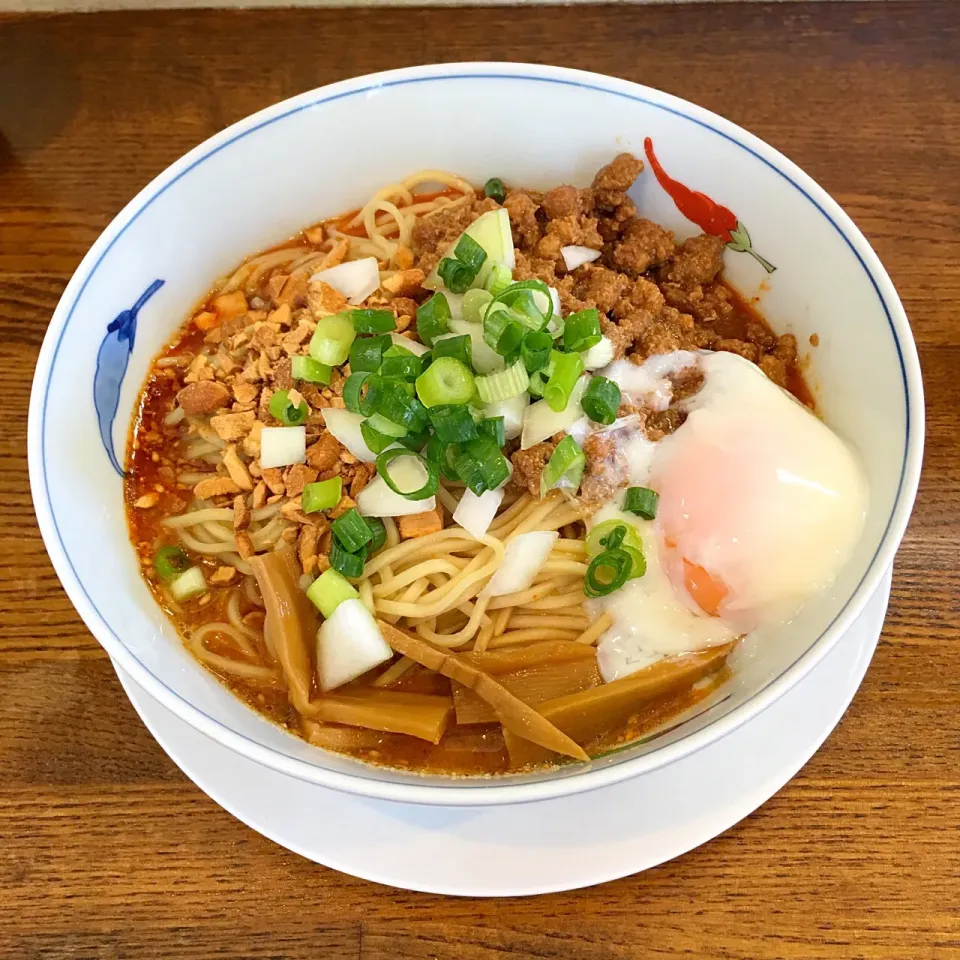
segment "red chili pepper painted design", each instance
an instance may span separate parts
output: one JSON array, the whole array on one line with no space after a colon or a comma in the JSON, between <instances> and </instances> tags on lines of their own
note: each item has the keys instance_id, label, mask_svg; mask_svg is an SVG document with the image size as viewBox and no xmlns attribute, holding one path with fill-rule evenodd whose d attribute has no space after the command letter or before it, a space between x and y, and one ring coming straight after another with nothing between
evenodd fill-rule
<instances>
[{"instance_id":1,"label":"red chili pepper painted design","mask_svg":"<svg viewBox=\"0 0 960 960\"><path fill-rule=\"evenodd\" d=\"M761 264L769 274L777 269L754 250L747 229L729 209L717 203L701 192L691 190L668 175L654 154L652 138L647 137L644 141L644 149L657 181L674 202L680 213L707 233L721 238L732 251L748 253Z\"/></svg>"}]
</instances>

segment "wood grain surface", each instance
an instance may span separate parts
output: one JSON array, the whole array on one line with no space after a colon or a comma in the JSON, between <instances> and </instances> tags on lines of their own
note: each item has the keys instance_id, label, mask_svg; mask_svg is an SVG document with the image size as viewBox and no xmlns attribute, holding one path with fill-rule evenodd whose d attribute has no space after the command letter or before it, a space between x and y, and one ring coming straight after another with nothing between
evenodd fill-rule
<instances>
[{"instance_id":1,"label":"wood grain surface","mask_svg":"<svg viewBox=\"0 0 960 960\"><path fill-rule=\"evenodd\" d=\"M443 960L671 958L830 960L960 958L960 238L960 3L892 1L880 3L456 10L138 13L0 20L0 625L0 958L275 958L279 960ZM716 841L647 873L582 892L512 901L449 899L394 891L313 865L269 842L234 820L185 779L142 727L99 648L61 591L34 523L25 462L26 412L33 365L51 313L71 273L98 234L131 196L184 151L249 112L309 88L365 72L434 60L529 59L598 70L660 87L728 116L788 154L839 200L873 243L903 298L919 344L928 402L928 442L920 499L897 561L890 612L875 659L851 708L823 748L777 797Z\"/></svg>"}]
</instances>

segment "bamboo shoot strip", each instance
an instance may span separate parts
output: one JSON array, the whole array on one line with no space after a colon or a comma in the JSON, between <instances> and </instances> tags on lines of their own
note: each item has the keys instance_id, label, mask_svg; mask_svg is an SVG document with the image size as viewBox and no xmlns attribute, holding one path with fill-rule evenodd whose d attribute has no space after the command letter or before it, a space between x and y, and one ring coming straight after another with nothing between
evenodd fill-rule
<instances>
[{"instance_id":1,"label":"bamboo shoot strip","mask_svg":"<svg viewBox=\"0 0 960 960\"><path fill-rule=\"evenodd\" d=\"M386 732L407 734L437 744L446 730L451 717L452 702L450 697L397 692L372 688L344 688L312 702L316 718L328 723L336 723Z\"/></svg>"},{"instance_id":2,"label":"bamboo shoot strip","mask_svg":"<svg viewBox=\"0 0 960 960\"><path fill-rule=\"evenodd\" d=\"M494 708L505 731L545 749L581 760L590 759L582 748L541 716L538 712L515 697L489 675L455 654L439 650L423 640L412 636L381 620L380 627L387 642L394 650L439 673L471 689Z\"/></svg>"},{"instance_id":3,"label":"bamboo shoot strip","mask_svg":"<svg viewBox=\"0 0 960 960\"><path fill-rule=\"evenodd\" d=\"M536 707L543 702L599 686L602 682L595 658L581 659L555 663L543 662L509 673L499 675L497 679L508 691L530 706ZM496 722L496 715L491 707L470 690L458 684L452 684L457 724L472 724ZM577 644L585 650L593 649Z\"/></svg>"},{"instance_id":4,"label":"bamboo shoot strip","mask_svg":"<svg viewBox=\"0 0 960 960\"><path fill-rule=\"evenodd\" d=\"M621 725L650 701L676 693L690 686L702 677L721 668L735 646L735 642L675 658L662 660L633 674L597 687L544 702L538 705L537 710L559 729L581 745ZM513 768L551 760L549 754L506 729L505 737Z\"/></svg>"},{"instance_id":5,"label":"bamboo shoot strip","mask_svg":"<svg viewBox=\"0 0 960 960\"><path fill-rule=\"evenodd\" d=\"M512 649L504 649L482 654L466 653L462 656L484 672L494 675L512 672L544 663L556 664L565 662L587 660L596 663L596 653L593 648L571 641L546 641Z\"/></svg>"}]
</instances>

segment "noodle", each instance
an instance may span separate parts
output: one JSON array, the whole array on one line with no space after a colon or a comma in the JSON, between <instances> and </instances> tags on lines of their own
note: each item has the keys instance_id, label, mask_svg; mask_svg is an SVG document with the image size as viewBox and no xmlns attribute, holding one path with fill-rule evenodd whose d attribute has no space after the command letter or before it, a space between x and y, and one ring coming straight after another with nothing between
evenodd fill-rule
<instances>
[{"instance_id":1,"label":"noodle","mask_svg":"<svg viewBox=\"0 0 960 960\"><path fill-rule=\"evenodd\" d=\"M600 617L584 630L582 634L575 639L580 643L593 645L613 623L613 617L605 611Z\"/></svg>"},{"instance_id":2,"label":"noodle","mask_svg":"<svg viewBox=\"0 0 960 960\"><path fill-rule=\"evenodd\" d=\"M489 644L490 650L513 645L530 643L547 640L575 640L578 634L577 629L539 628L529 628L520 630L509 631L498 637L492 638Z\"/></svg>"}]
</instances>

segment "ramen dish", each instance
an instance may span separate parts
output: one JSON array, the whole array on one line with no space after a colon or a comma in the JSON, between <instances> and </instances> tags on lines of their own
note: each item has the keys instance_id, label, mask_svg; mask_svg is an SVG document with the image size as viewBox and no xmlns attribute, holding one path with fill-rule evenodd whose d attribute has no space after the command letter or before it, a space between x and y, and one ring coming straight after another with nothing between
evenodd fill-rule
<instances>
[{"instance_id":1,"label":"ramen dish","mask_svg":"<svg viewBox=\"0 0 960 960\"><path fill-rule=\"evenodd\" d=\"M640 214L628 193L645 164L621 153L584 188L562 185L540 193L489 179L481 188L440 170L423 171L377 191L362 208L308 227L287 243L251 257L217 283L152 364L129 435L125 491L131 534L144 577L194 656L253 709L314 745L376 764L432 774L487 776L587 761L660 731L700 708L731 674L730 655L751 630L791 620L803 604L829 586L860 536L868 494L857 456L817 417L791 334L779 335L720 276L726 239L710 233L682 239Z\"/></svg>"}]
</instances>

